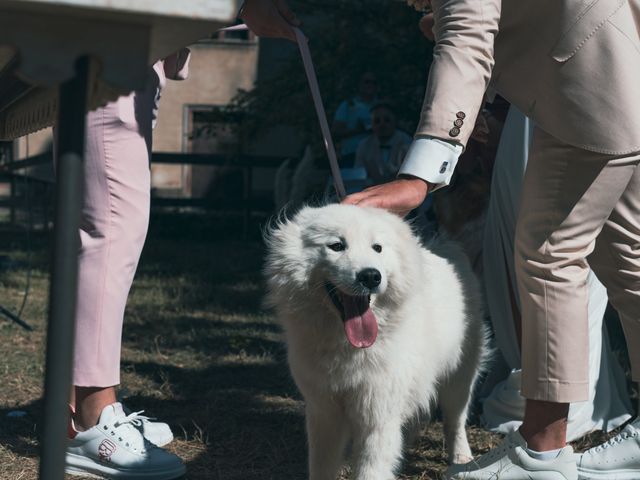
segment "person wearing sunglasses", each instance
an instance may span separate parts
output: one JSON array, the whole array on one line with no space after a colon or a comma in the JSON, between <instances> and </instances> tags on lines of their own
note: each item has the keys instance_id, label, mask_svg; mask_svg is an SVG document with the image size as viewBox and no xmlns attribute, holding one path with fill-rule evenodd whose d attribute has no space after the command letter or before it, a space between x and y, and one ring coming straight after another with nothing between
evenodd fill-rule
<instances>
[{"instance_id":1,"label":"person wearing sunglasses","mask_svg":"<svg viewBox=\"0 0 640 480\"><path fill-rule=\"evenodd\" d=\"M356 154L355 167L365 167L368 177L375 184L383 183L392 179L396 176L411 142L411 137L406 133L398 129L396 115L389 103L378 103L371 108L372 126L372 133L363 140L358 147Z\"/></svg>"},{"instance_id":2,"label":"person wearing sunglasses","mask_svg":"<svg viewBox=\"0 0 640 480\"><path fill-rule=\"evenodd\" d=\"M358 93L353 97L342 102L336 111L332 128L332 132L339 145L340 164L341 168L350 168L354 166L355 156L359 145L371 130L371 109L377 100L378 86L375 74L371 72L364 72L361 77L358 88Z\"/></svg>"}]
</instances>

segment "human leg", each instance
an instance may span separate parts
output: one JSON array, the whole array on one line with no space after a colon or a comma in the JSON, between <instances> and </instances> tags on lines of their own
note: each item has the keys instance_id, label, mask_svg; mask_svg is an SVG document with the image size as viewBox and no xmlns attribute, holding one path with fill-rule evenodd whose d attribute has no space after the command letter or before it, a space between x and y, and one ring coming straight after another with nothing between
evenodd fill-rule
<instances>
[{"instance_id":1,"label":"human leg","mask_svg":"<svg viewBox=\"0 0 640 480\"><path fill-rule=\"evenodd\" d=\"M75 411L66 458L67 472L95 474L110 477L173 479L185 474L185 468L179 458L159 448L154 443L163 444L173 439L167 424L152 423L139 412L128 414L116 399L115 386L120 383L120 360L122 327L126 302L145 240L149 216L150 186L149 160L152 104L135 93L88 114L87 131L84 199L80 232L81 244L79 255L79 283L72 405Z\"/></svg>"},{"instance_id":2,"label":"human leg","mask_svg":"<svg viewBox=\"0 0 640 480\"><path fill-rule=\"evenodd\" d=\"M589 258L590 264L607 289L611 303L619 314L627 342L633 380L637 382L640 378L640 353L638 349L640 341L640 167L638 167L611 215L607 220L596 242L595 250ZM628 425L616 436L582 454L578 462L578 470L581 478L630 480L640 478L640 421L637 419Z\"/></svg>"},{"instance_id":3,"label":"human leg","mask_svg":"<svg viewBox=\"0 0 640 480\"><path fill-rule=\"evenodd\" d=\"M516 268L523 314L523 395L528 399L527 410L539 413L526 415L521 431L526 441L532 441L532 448L543 450L563 447L567 423L558 418L568 403L586 400L588 393L588 353L587 294L586 281L589 269L587 258L595 247L596 240L630 181L640 160L638 156L607 156L570 147L538 129L526 176L516 236Z\"/></svg>"},{"instance_id":4,"label":"human leg","mask_svg":"<svg viewBox=\"0 0 640 480\"><path fill-rule=\"evenodd\" d=\"M529 461L523 457L510 458L508 452L518 448L535 457L535 452L554 450L551 460L566 458L570 447L565 447L567 411L570 402L586 400L588 393L588 334L586 281L589 269L586 258L593 251L596 239L632 177L640 160L638 156L614 157L580 150L565 144L537 130L525 180L516 236L516 271L523 315L523 395L528 399L524 422L516 439L506 440L506 447L499 452L493 451L476 461L481 467L453 478L480 479L498 472L494 469L514 468L516 474L523 474L521 468L538 468L524 465ZM574 471L566 473L573 478L578 474ZM554 472L558 469L549 463L549 467ZM548 473L538 473L543 479Z\"/></svg>"},{"instance_id":5,"label":"human leg","mask_svg":"<svg viewBox=\"0 0 640 480\"><path fill-rule=\"evenodd\" d=\"M115 387L120 379L120 347L125 305L146 234L148 222L150 179L147 141L137 129L128 127L126 111L133 112L130 119L135 119L135 95L132 94L89 114L87 118L87 131L84 197L80 234L81 244L79 255L79 292L77 306L77 327L74 368L74 383L76 390L76 418L81 428L88 428L95 424L103 408L115 400Z\"/></svg>"}]
</instances>

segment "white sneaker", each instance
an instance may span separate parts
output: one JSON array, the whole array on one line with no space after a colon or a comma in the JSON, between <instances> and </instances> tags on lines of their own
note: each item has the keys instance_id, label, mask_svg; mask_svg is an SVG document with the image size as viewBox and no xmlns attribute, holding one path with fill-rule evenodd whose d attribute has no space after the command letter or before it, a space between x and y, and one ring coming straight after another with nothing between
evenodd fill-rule
<instances>
[{"instance_id":1,"label":"white sneaker","mask_svg":"<svg viewBox=\"0 0 640 480\"><path fill-rule=\"evenodd\" d=\"M559 453L557 457L551 460L538 460L531 457L526 451L526 442L517 430L508 434L500 445L477 459L464 465L453 465L446 471L446 479L465 480L577 480L578 477L576 467L575 457L571 446L564 447Z\"/></svg>"},{"instance_id":2,"label":"white sneaker","mask_svg":"<svg viewBox=\"0 0 640 480\"><path fill-rule=\"evenodd\" d=\"M145 411L134 412L136 417L130 422L140 430L146 439L158 447L162 447L172 442L174 437L168 424L161 422L153 421L156 419L141 415ZM70 415L70 422L76 412L75 409L72 405L69 405ZM121 405L126 415L128 415L132 413L125 405ZM69 432L73 434L74 430L70 427Z\"/></svg>"},{"instance_id":3,"label":"white sneaker","mask_svg":"<svg viewBox=\"0 0 640 480\"><path fill-rule=\"evenodd\" d=\"M71 474L92 475L114 479L126 479L171 480L183 476L186 472L186 468L178 457L150 443L135 426L134 422L141 422L136 412L126 416L119 402L104 407L97 425L83 432L75 432L75 437L69 440L66 457L66 472Z\"/></svg>"},{"instance_id":4,"label":"white sneaker","mask_svg":"<svg viewBox=\"0 0 640 480\"><path fill-rule=\"evenodd\" d=\"M135 418L130 422L141 431L145 439L157 446L160 447L164 446L172 442L174 438L171 430L168 424L162 422L152 421L156 419L141 415L144 411L134 412ZM132 412L123 405L123 409L126 414L131 414Z\"/></svg>"},{"instance_id":5,"label":"white sneaker","mask_svg":"<svg viewBox=\"0 0 640 480\"><path fill-rule=\"evenodd\" d=\"M601 480L640 480L640 419L636 419L633 423L627 425L620 433L604 443L588 450L578 457L578 475L581 480Z\"/></svg>"}]
</instances>

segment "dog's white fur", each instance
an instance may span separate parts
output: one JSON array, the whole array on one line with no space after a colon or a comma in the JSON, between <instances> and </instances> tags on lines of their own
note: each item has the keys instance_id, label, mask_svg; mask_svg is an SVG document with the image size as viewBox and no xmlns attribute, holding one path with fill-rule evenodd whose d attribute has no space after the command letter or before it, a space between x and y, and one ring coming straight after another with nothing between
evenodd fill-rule
<instances>
[{"instance_id":1,"label":"dog's white fur","mask_svg":"<svg viewBox=\"0 0 640 480\"><path fill-rule=\"evenodd\" d=\"M291 219L280 221L266 236L268 247L266 270L269 304L274 307L286 333L289 365L294 379L305 399L309 454L310 480L335 480L342 465L347 445L351 444L355 480L392 480L402 457L403 435L409 427L428 417L436 399L444 415L445 438L450 461L463 462L471 458L465 427L471 391L481 363L485 346L480 297L474 276L463 253L452 244L425 249L404 220L383 210L345 205L331 205L319 208L306 207ZM371 291L371 307L377 318L379 330L376 342L367 349L355 349L347 342L341 317L326 291L325 284L329 282L345 293L362 294L365 289L355 278L363 268L375 268L383 274L381 284ZM340 241L347 245L345 250L337 253L327 246ZM371 248L375 243L383 247L380 253Z\"/></svg>"}]
</instances>

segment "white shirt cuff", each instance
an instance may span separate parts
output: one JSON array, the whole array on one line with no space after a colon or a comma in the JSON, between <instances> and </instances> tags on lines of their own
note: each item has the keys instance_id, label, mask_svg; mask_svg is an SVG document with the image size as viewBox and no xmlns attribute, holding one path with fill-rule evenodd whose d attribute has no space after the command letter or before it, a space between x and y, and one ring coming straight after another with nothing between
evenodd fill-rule
<instances>
[{"instance_id":1,"label":"white shirt cuff","mask_svg":"<svg viewBox=\"0 0 640 480\"><path fill-rule=\"evenodd\" d=\"M400 174L415 176L435 185L433 190L449 184L459 157L462 153L463 147L460 145L433 137L420 137L413 140L404 161L398 173Z\"/></svg>"}]
</instances>

